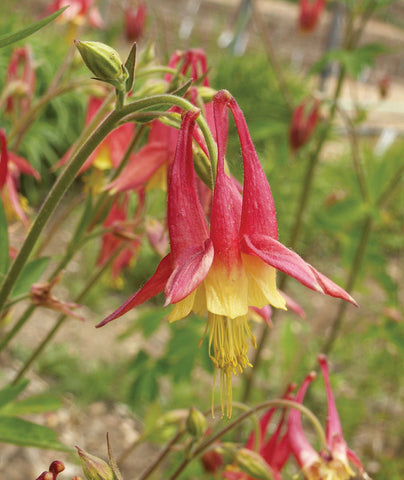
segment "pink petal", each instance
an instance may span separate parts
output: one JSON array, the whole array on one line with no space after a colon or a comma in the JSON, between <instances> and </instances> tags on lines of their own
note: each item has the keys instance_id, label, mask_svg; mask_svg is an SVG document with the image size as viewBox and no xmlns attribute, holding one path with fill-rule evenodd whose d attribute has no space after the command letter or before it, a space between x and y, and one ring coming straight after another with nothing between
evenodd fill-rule
<instances>
[{"instance_id":1,"label":"pink petal","mask_svg":"<svg viewBox=\"0 0 404 480\"><path fill-rule=\"evenodd\" d=\"M244 235L241 240L241 248L244 253L255 255L262 259L264 262L289 275L296 279L301 283L309 288L324 293L314 274L311 267L298 255L270 236L260 235Z\"/></svg>"},{"instance_id":2,"label":"pink petal","mask_svg":"<svg viewBox=\"0 0 404 480\"><path fill-rule=\"evenodd\" d=\"M357 302L343 289L330 280L330 279L316 270L315 268L308 264L325 294L338 298L345 300L351 303L358 308Z\"/></svg>"},{"instance_id":3,"label":"pink petal","mask_svg":"<svg viewBox=\"0 0 404 480\"><path fill-rule=\"evenodd\" d=\"M171 260L171 256L170 254L162 259L153 276L147 281L143 287L134 294L116 310L95 327L98 328L121 316L130 310L143 303L163 291L167 281L172 271Z\"/></svg>"},{"instance_id":4,"label":"pink petal","mask_svg":"<svg viewBox=\"0 0 404 480\"><path fill-rule=\"evenodd\" d=\"M107 186L107 190L110 190L114 192L122 192L130 190L137 190L144 187L147 182L153 175L165 162L170 163L164 144L150 143L140 149L136 154L132 155L129 163L117 179Z\"/></svg>"},{"instance_id":5,"label":"pink petal","mask_svg":"<svg viewBox=\"0 0 404 480\"><path fill-rule=\"evenodd\" d=\"M301 467L308 463L314 462L319 458L318 454L310 444L304 434L301 422L301 412L292 408L290 411L288 421L288 434L290 447L294 456ZM313 381L316 376L315 372L312 372L305 378L296 396L296 402L302 403L305 394L308 386Z\"/></svg>"},{"instance_id":6,"label":"pink petal","mask_svg":"<svg viewBox=\"0 0 404 480\"><path fill-rule=\"evenodd\" d=\"M202 251L205 241L209 236L208 228L201 205L198 198L194 173L192 150L192 140L193 130L197 116L199 115L199 110L192 110L184 114L178 137L177 147L173 163L169 177L167 203L167 218L173 262L180 256L182 252L190 247L199 246Z\"/></svg>"},{"instance_id":7,"label":"pink petal","mask_svg":"<svg viewBox=\"0 0 404 480\"><path fill-rule=\"evenodd\" d=\"M33 176L36 180L40 181L40 176L38 172L31 166L27 160L23 158L18 156L12 152L9 152L9 160L14 164L15 164L19 171L19 172Z\"/></svg>"},{"instance_id":8,"label":"pink petal","mask_svg":"<svg viewBox=\"0 0 404 480\"><path fill-rule=\"evenodd\" d=\"M240 233L248 235L254 233L268 235L278 240L278 233L275 208L271 190L264 172L261 166L250 135L245 118L240 108L232 96L226 91L222 90L215 95L214 102L222 107L227 106L231 111L235 121L240 141L243 160L244 173L243 201Z\"/></svg>"},{"instance_id":9,"label":"pink petal","mask_svg":"<svg viewBox=\"0 0 404 480\"><path fill-rule=\"evenodd\" d=\"M205 278L212 264L214 253L213 246L211 240L207 239L205 243L205 247L202 251L199 246L192 246L185 250L176 258L171 276L168 280L165 289L166 301L165 305L178 302L182 300L195 290L202 282Z\"/></svg>"},{"instance_id":10,"label":"pink petal","mask_svg":"<svg viewBox=\"0 0 404 480\"><path fill-rule=\"evenodd\" d=\"M0 133L1 150L0 165L0 188L2 188L6 181L8 170L8 162L9 158L8 153L6 139L4 131L1 128Z\"/></svg>"},{"instance_id":11,"label":"pink petal","mask_svg":"<svg viewBox=\"0 0 404 480\"><path fill-rule=\"evenodd\" d=\"M328 414L327 417L326 433L327 443L331 451L334 449L332 447L335 437L339 437L341 441L345 443L343 439L343 434L341 425L335 402L331 387L329 378L329 374L328 363L325 355L321 354L318 357L318 362L320 366L323 376L326 389Z\"/></svg>"}]
</instances>

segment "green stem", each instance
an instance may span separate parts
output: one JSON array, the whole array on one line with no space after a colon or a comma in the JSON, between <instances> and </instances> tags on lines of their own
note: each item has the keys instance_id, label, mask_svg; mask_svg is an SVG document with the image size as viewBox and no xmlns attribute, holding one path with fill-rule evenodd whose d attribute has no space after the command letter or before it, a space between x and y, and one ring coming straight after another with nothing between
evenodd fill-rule
<instances>
[{"instance_id":1,"label":"green stem","mask_svg":"<svg viewBox=\"0 0 404 480\"><path fill-rule=\"evenodd\" d=\"M35 309L35 305L30 305L24 312L21 316L17 322L9 332L1 339L0 344L0 354L8 344L14 337L28 320Z\"/></svg>"},{"instance_id":2,"label":"green stem","mask_svg":"<svg viewBox=\"0 0 404 480\"><path fill-rule=\"evenodd\" d=\"M326 437L323 429L318 419L313 413L300 403L284 399L279 399L277 400L267 401L251 409L243 414L200 445L193 453L192 457L186 458L182 461L175 471L170 477L169 480L175 480L185 469L191 461L204 453L204 451L216 442L227 433L239 425L243 421L253 414L254 414L263 409L275 407L286 408L295 408L305 415L306 415L313 425L323 447L327 447Z\"/></svg>"},{"instance_id":3,"label":"green stem","mask_svg":"<svg viewBox=\"0 0 404 480\"><path fill-rule=\"evenodd\" d=\"M13 385L18 382L36 359L42 352L52 339L68 317L67 315L63 314L59 318L52 329L50 331L45 338L35 350L24 364L12 382ZM87 294L96 283L119 253L121 249L118 249L108 260L93 276L86 284L80 294L76 298L74 302L79 303L84 299Z\"/></svg>"}]
</instances>

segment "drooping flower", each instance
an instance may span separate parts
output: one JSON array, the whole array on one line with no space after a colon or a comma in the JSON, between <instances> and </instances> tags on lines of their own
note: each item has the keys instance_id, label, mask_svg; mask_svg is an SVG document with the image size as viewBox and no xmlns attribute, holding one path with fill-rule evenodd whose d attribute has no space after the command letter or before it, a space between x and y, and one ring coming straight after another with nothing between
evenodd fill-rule
<instances>
[{"instance_id":1,"label":"drooping flower","mask_svg":"<svg viewBox=\"0 0 404 480\"><path fill-rule=\"evenodd\" d=\"M119 126L107 135L105 139L97 146L84 163L80 169L79 174L81 174L93 166L99 171L103 171L117 168L122 160L123 157L132 140L134 132L134 123L126 123ZM104 100L102 97L96 97L94 96L89 98L85 121L85 126L90 123L102 105ZM65 154L59 162L55 166L56 169L67 163L73 151L71 147Z\"/></svg>"},{"instance_id":2,"label":"drooping flower","mask_svg":"<svg viewBox=\"0 0 404 480\"><path fill-rule=\"evenodd\" d=\"M128 5L124 12L124 17L125 35L127 40L132 43L140 39L143 34L146 18L147 10L145 2L140 2L135 6Z\"/></svg>"},{"instance_id":3,"label":"drooping flower","mask_svg":"<svg viewBox=\"0 0 404 480\"><path fill-rule=\"evenodd\" d=\"M291 409L288 420L288 431L290 447L295 458L301 469L306 480L348 480L356 475L353 470L351 464L355 466L361 474L363 479L369 479L360 461L354 452L348 448L346 442L343 437L342 429L333 394L330 385L328 365L325 355L319 355L318 360L323 376L326 389L328 410L326 429L326 440L327 444L326 448L318 453L309 443L304 434L301 422L301 413L295 409ZM300 388L295 399L297 403L302 403L308 386L315 377L314 373L307 375Z\"/></svg>"},{"instance_id":4,"label":"drooping flower","mask_svg":"<svg viewBox=\"0 0 404 480\"><path fill-rule=\"evenodd\" d=\"M0 159L0 192L7 216L11 219L14 215L21 220L26 227L28 227L28 219L25 210L26 199L19 194L19 179L21 174L27 174L32 176L39 181L40 177L39 173L23 158L8 150L6 137L4 131L0 129L1 156Z\"/></svg>"},{"instance_id":5,"label":"drooping flower","mask_svg":"<svg viewBox=\"0 0 404 480\"><path fill-rule=\"evenodd\" d=\"M319 117L319 103L316 99L312 104L309 111L309 107L308 102L305 101L298 105L293 112L289 132L289 140L291 148L295 152L305 144L306 144L312 135L317 125Z\"/></svg>"},{"instance_id":6,"label":"drooping flower","mask_svg":"<svg viewBox=\"0 0 404 480\"><path fill-rule=\"evenodd\" d=\"M318 23L321 14L325 6L326 0L300 0L299 5L299 26L301 30L305 32L309 32L313 31L316 27Z\"/></svg>"},{"instance_id":7,"label":"drooping flower","mask_svg":"<svg viewBox=\"0 0 404 480\"><path fill-rule=\"evenodd\" d=\"M176 304L169 317L171 322L185 317L192 311L201 314L208 312L209 353L216 369L220 371L222 409L227 396L228 415L231 416L231 376L243 371L249 363L247 337L254 346L255 340L248 325L247 316L249 305L261 308L269 304L277 308L285 309L285 300L276 288L276 269L291 275L304 285L314 290L355 303L347 293L278 241L276 215L270 188L255 151L243 114L235 101L227 91L221 91L214 97L214 112L218 150L217 176L213 197L209 229L197 196L192 153L193 128L198 113L192 110L184 115L178 139L177 147L169 181L167 214L171 251L160 263L153 277L119 308L97 326L102 326L144 302L161 291L166 294L166 304ZM231 177L225 173L224 161L228 121L228 108L232 111L240 139L244 168L243 198Z\"/></svg>"},{"instance_id":8,"label":"drooping flower","mask_svg":"<svg viewBox=\"0 0 404 480\"><path fill-rule=\"evenodd\" d=\"M9 113L13 112L18 115L22 115L28 110L34 94L36 79L36 75L34 65L32 52L29 46L14 48L8 65L6 79L6 91L8 92L6 106L6 112Z\"/></svg>"},{"instance_id":9,"label":"drooping flower","mask_svg":"<svg viewBox=\"0 0 404 480\"><path fill-rule=\"evenodd\" d=\"M256 451L262 458L270 468L274 480L281 480L281 472L291 453L288 435L288 431L284 432L285 428L285 422L287 411L283 410L279 421L274 431L268 436L269 432L270 422L278 408L270 408L262 417L259 422L259 438L256 439L255 431L252 431L246 443L245 448ZM230 467L224 472L223 476L229 480L251 480L251 478L236 468ZM292 400L291 392L297 387L293 384L288 387L282 399Z\"/></svg>"}]
</instances>

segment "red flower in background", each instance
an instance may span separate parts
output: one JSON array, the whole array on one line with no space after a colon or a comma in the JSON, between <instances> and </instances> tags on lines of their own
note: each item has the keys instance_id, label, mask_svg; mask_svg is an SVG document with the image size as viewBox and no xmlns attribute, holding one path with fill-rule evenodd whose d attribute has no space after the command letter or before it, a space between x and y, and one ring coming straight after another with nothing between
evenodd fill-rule
<instances>
[{"instance_id":1,"label":"red flower in background","mask_svg":"<svg viewBox=\"0 0 404 480\"><path fill-rule=\"evenodd\" d=\"M148 141L139 151L131 155L130 161L119 177L107 187L112 193L133 190L139 191L145 188L147 189L156 186L165 189L167 174L167 170L173 162L178 138L178 130L174 127L169 126L164 124L158 120L154 120L151 125ZM184 76L191 69L191 77L194 81L201 76L205 75L204 80L204 84L209 85L209 81L206 75L207 73L206 54L200 49L194 49L184 52L176 51L172 56L169 62L169 68L175 68L182 60L181 72ZM169 83L172 78L172 74L166 74L165 81ZM178 112L181 110L177 107L172 107L170 111ZM203 141L198 139L198 143L203 147ZM200 190L205 187L197 186Z\"/></svg>"},{"instance_id":2,"label":"red flower in background","mask_svg":"<svg viewBox=\"0 0 404 480\"><path fill-rule=\"evenodd\" d=\"M122 270L136 257L141 244L139 236L134 233L134 229L138 222L138 217L135 213L134 219L128 220L129 198L128 194L124 194L116 197L103 224L104 228L112 230L102 236L102 245L100 254L97 260L97 265L104 265L121 246L123 247L121 251L114 260L112 266L112 278L116 279ZM142 209L140 204L137 211Z\"/></svg>"},{"instance_id":3,"label":"red flower in background","mask_svg":"<svg viewBox=\"0 0 404 480\"><path fill-rule=\"evenodd\" d=\"M124 22L126 39L130 42L134 42L138 40L143 34L144 29L146 20L147 9L145 3L141 2L135 7L129 5L125 8L124 15Z\"/></svg>"},{"instance_id":4,"label":"red flower in background","mask_svg":"<svg viewBox=\"0 0 404 480\"><path fill-rule=\"evenodd\" d=\"M314 131L317 125L319 117L319 100L314 100L309 111L308 101L303 102L294 110L289 131L289 139L290 145L293 151L297 150L307 143Z\"/></svg>"},{"instance_id":5,"label":"red flower in background","mask_svg":"<svg viewBox=\"0 0 404 480\"><path fill-rule=\"evenodd\" d=\"M306 32L310 32L314 30L318 24L319 18L325 6L326 0L300 0L299 5L299 26L302 31Z\"/></svg>"},{"instance_id":6,"label":"red flower in background","mask_svg":"<svg viewBox=\"0 0 404 480\"><path fill-rule=\"evenodd\" d=\"M132 140L135 128L133 123L127 123L118 127L108 134L106 138L102 141L87 159L82 166L79 172L80 174L88 170L91 166L95 166L100 170L105 170L118 167L124 155ZM86 114L85 125L89 124L103 103L104 99L97 97L91 97L89 100ZM56 169L67 163L72 153L73 149L69 149L60 161L56 165Z\"/></svg>"},{"instance_id":7,"label":"red flower in background","mask_svg":"<svg viewBox=\"0 0 404 480\"><path fill-rule=\"evenodd\" d=\"M326 429L326 434L327 448L319 453L310 445L304 434L301 422L301 412L293 408L290 412L288 420L288 428L290 448L298 463L301 468L306 480L321 480L325 479L336 480L347 480L355 475L350 465L350 461L356 466L364 479L369 478L365 472L364 468L355 453L349 449L343 437L342 428L330 384L328 365L325 355L319 355L318 359L322 372L326 389L327 397L328 411ZM315 373L311 373L304 380L296 396L296 402L302 403L306 391L308 386L315 377Z\"/></svg>"},{"instance_id":8,"label":"red flower in background","mask_svg":"<svg viewBox=\"0 0 404 480\"><path fill-rule=\"evenodd\" d=\"M102 28L104 24L98 9L94 4L94 0L55 0L49 4L45 11L46 15L49 15L64 7L69 6L58 19L59 22L75 24L77 26L83 25L87 19L91 27L98 28Z\"/></svg>"},{"instance_id":9,"label":"red flower in background","mask_svg":"<svg viewBox=\"0 0 404 480\"><path fill-rule=\"evenodd\" d=\"M22 198L18 193L19 187L19 179L21 174L27 174L32 176L39 181L40 177L39 173L23 158L7 150L7 143L4 131L0 130L1 155L0 160L0 191L5 210L9 217L13 215L17 216L23 223L28 228L28 219L24 210Z\"/></svg>"},{"instance_id":10,"label":"red flower in background","mask_svg":"<svg viewBox=\"0 0 404 480\"><path fill-rule=\"evenodd\" d=\"M20 47L13 50L8 66L6 78L6 88L10 91L7 97L6 112L9 113L13 112L20 115L24 113L28 110L34 94L36 79L36 75L34 65L32 52L29 47Z\"/></svg>"},{"instance_id":11,"label":"red flower in background","mask_svg":"<svg viewBox=\"0 0 404 480\"><path fill-rule=\"evenodd\" d=\"M282 480L281 472L289 457L291 451L289 443L288 432L283 433L287 411L283 409L281 417L274 432L268 437L268 432L271 420L278 408L270 408L259 421L259 437L257 441L254 430L250 435L246 443L245 448L257 452L268 465L273 475L274 480ZM253 480L249 476L233 467L231 467L223 473L223 476L229 480ZM295 389L295 385L290 385L282 398L289 400L294 400L290 393Z\"/></svg>"}]
</instances>

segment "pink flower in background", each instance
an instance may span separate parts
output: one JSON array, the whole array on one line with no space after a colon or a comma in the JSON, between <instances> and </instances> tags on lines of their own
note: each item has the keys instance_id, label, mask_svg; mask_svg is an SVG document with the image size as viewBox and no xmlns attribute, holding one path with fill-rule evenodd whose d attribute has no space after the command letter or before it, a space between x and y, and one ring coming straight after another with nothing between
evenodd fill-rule
<instances>
[{"instance_id":1,"label":"pink flower in background","mask_svg":"<svg viewBox=\"0 0 404 480\"><path fill-rule=\"evenodd\" d=\"M318 23L321 14L325 6L326 0L300 0L299 5L299 26L301 30L305 32L309 32L313 31L316 27Z\"/></svg>"},{"instance_id":2,"label":"pink flower in background","mask_svg":"<svg viewBox=\"0 0 404 480\"><path fill-rule=\"evenodd\" d=\"M177 143L178 135L178 130L174 127L169 126L164 124L158 120L154 120L151 124L150 132L147 143L137 152L131 155L130 161L119 177L106 188L112 193L132 190L139 191L144 188L148 189L157 186L165 190L168 169L173 161ZM195 80L201 75L206 75L207 71L206 60L206 56L202 49L185 51L184 52L176 51L172 56L169 62L169 67L175 68L179 62L183 60L184 62L181 68L181 73L185 75L190 68L191 72L191 78ZM205 190L198 178L198 188L203 195L207 195L206 188ZM196 130L193 130L199 144L204 148L203 140L198 135ZM165 80L169 83L173 75L166 73ZM174 107L169 111L179 112L180 108ZM204 83L209 86L208 76L205 76Z\"/></svg>"},{"instance_id":3,"label":"pink flower in background","mask_svg":"<svg viewBox=\"0 0 404 480\"><path fill-rule=\"evenodd\" d=\"M94 0L55 0L50 3L46 9L45 14L49 15L64 7L69 6L58 19L59 22L67 23L71 23L77 26L83 25L87 20L90 26L96 28L102 28L104 24L99 11L95 4Z\"/></svg>"},{"instance_id":4,"label":"pink flower in background","mask_svg":"<svg viewBox=\"0 0 404 480\"><path fill-rule=\"evenodd\" d=\"M268 436L269 429L272 418L277 410L277 408L271 408L263 415L259 422L259 437L257 441L255 431L252 431L246 443L245 448L255 451L259 454L269 467L272 473L274 480L282 480L281 472L291 453L288 436L288 432L283 432L285 425L285 419L287 411L283 409L281 417L273 433ZM224 471L223 476L228 480L253 480L248 475L240 471L236 468L231 467ZM295 389L295 385L290 385L282 398L289 400L294 400L290 393Z\"/></svg>"},{"instance_id":5,"label":"pink flower in background","mask_svg":"<svg viewBox=\"0 0 404 480\"><path fill-rule=\"evenodd\" d=\"M132 140L135 128L133 123L127 123L118 127L111 132L107 136L98 146L87 159L84 163L79 172L81 174L93 166L97 167L100 170L106 170L118 167L124 155ZM90 97L88 104L85 122L85 126L89 124L103 103L104 99L97 97ZM58 168L68 162L73 150L73 149L69 149L63 157L54 167Z\"/></svg>"},{"instance_id":6,"label":"pink flower in background","mask_svg":"<svg viewBox=\"0 0 404 480\"><path fill-rule=\"evenodd\" d=\"M29 224L28 219L24 210L23 199L18 193L19 187L19 179L21 174L25 174L33 176L36 180L40 181L40 175L24 158L20 157L14 153L7 150L7 143L4 131L0 129L1 156L0 159L0 192L6 213L10 218L14 215L20 219L27 228Z\"/></svg>"},{"instance_id":7,"label":"pink flower in background","mask_svg":"<svg viewBox=\"0 0 404 480\"><path fill-rule=\"evenodd\" d=\"M7 97L6 110L7 114L13 112L18 115L24 114L28 109L32 100L35 91L36 75L34 66L32 50L27 46L15 48L13 51L8 65L6 79L6 87L9 92Z\"/></svg>"},{"instance_id":8,"label":"pink flower in background","mask_svg":"<svg viewBox=\"0 0 404 480\"><path fill-rule=\"evenodd\" d=\"M290 145L293 151L296 151L309 141L317 125L319 117L319 101L315 99L310 108L307 101L303 102L293 111L291 123L289 131L289 139Z\"/></svg>"},{"instance_id":9,"label":"pink flower in background","mask_svg":"<svg viewBox=\"0 0 404 480\"><path fill-rule=\"evenodd\" d=\"M97 260L97 265L104 265L118 249L123 247L120 252L114 260L112 266L112 278L116 279L124 268L129 264L131 260L137 257L138 251L141 245L141 238L133 232L139 220L136 215L132 219L128 219L129 199L129 195L125 194L124 195L116 196L107 216L103 223L103 227L112 230L102 236L102 245L100 254ZM141 211L141 206L139 206L137 211Z\"/></svg>"},{"instance_id":10,"label":"pink flower in background","mask_svg":"<svg viewBox=\"0 0 404 480\"><path fill-rule=\"evenodd\" d=\"M335 480L347 480L356 475L351 467L350 462L357 468L364 479L369 478L365 472L364 468L355 453L349 449L343 437L342 428L330 384L328 365L325 355L319 355L318 359L322 372L326 389L328 411L326 429L326 434L327 448L318 453L309 443L304 434L301 422L301 412L293 408L290 412L288 420L288 430L290 447L303 473L306 480L322 480L326 479ZM308 386L315 377L315 373L310 373L304 380L296 396L296 402L302 403L306 391Z\"/></svg>"},{"instance_id":11,"label":"pink flower in background","mask_svg":"<svg viewBox=\"0 0 404 480\"><path fill-rule=\"evenodd\" d=\"M124 14L124 22L126 39L130 42L134 42L140 39L143 34L144 29L146 20L147 9L145 3L140 2L135 6L128 5L125 9Z\"/></svg>"}]
</instances>

